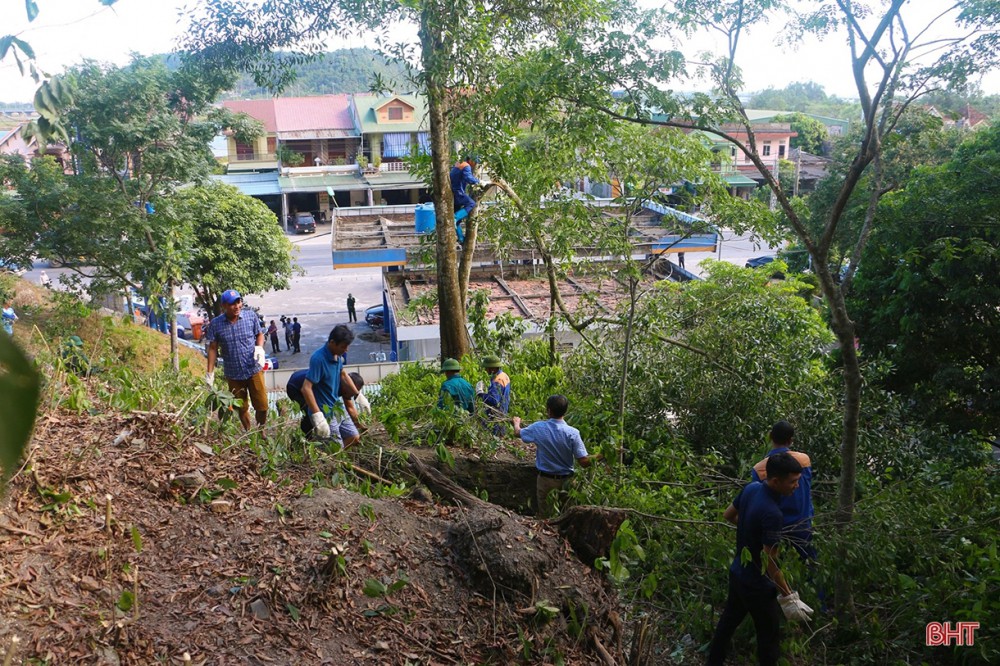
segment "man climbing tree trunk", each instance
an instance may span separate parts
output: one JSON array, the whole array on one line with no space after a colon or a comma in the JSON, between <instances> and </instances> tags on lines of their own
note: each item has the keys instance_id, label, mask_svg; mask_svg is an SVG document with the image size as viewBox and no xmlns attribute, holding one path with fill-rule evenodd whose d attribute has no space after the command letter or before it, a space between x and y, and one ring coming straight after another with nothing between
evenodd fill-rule
<instances>
[{"instance_id":1,"label":"man climbing tree trunk","mask_svg":"<svg viewBox=\"0 0 1000 666\"><path fill-rule=\"evenodd\" d=\"M441 55L450 53L454 46L445 22L432 3L426 3L420 12L420 35L424 70L427 74L427 92L432 152L432 180L436 219L437 242L436 247L438 301L440 314L439 322L442 357L461 359L469 349L465 325L466 317L465 300L461 292L456 251L457 238L453 219L454 215L449 178L451 152L448 116L448 89L439 83L447 59Z\"/></svg>"}]
</instances>

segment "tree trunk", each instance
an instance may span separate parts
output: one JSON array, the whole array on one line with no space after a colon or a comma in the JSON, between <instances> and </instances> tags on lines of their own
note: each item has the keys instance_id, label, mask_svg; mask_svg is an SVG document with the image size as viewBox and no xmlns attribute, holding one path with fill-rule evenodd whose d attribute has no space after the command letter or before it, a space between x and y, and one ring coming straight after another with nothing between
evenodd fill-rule
<instances>
[{"instance_id":1,"label":"tree trunk","mask_svg":"<svg viewBox=\"0 0 1000 666\"><path fill-rule=\"evenodd\" d=\"M629 363L633 339L636 304L636 288L637 284L636 279L629 277L629 310L626 331L625 343L623 353L619 390L618 421L618 440L617 444L620 469L624 464L624 426L626 403L626 393L628 378Z\"/></svg>"},{"instance_id":2,"label":"tree trunk","mask_svg":"<svg viewBox=\"0 0 1000 666\"><path fill-rule=\"evenodd\" d=\"M171 316L170 329L170 343L172 367L175 372L179 371L179 350L177 330L177 322L175 309L174 292L174 283L171 278L167 284L167 293L169 300L169 311Z\"/></svg>"},{"instance_id":3,"label":"tree trunk","mask_svg":"<svg viewBox=\"0 0 1000 666\"><path fill-rule=\"evenodd\" d=\"M592 566L597 558L608 556L611 545L621 525L628 517L628 511L607 507L584 505L571 507L549 523L558 528L560 532L568 541L581 561Z\"/></svg>"},{"instance_id":4,"label":"tree trunk","mask_svg":"<svg viewBox=\"0 0 1000 666\"><path fill-rule=\"evenodd\" d=\"M855 331L854 324L849 317L843 293L835 283L826 262L826 256L822 255L820 260L814 261L824 294L830 309L831 326L841 346L844 380L844 406L841 448L841 465L835 523L842 530L848 527L853 516L857 470L857 452L861 401L862 375L855 346ZM839 612L852 614L852 592L849 578L845 575L839 575L835 583L836 604ZM838 553L840 561L846 561L846 553Z\"/></svg>"},{"instance_id":5,"label":"tree trunk","mask_svg":"<svg viewBox=\"0 0 1000 666\"><path fill-rule=\"evenodd\" d=\"M457 238L454 227L454 215L449 176L451 153L448 112L447 68L442 66L450 56L450 41L445 25L440 25L441 17L435 16L434 7L426 2L420 15L420 35L422 46L422 61L427 83L427 97L431 139L433 196L436 213L436 252L440 339L442 358L461 358L468 350L468 338L466 328L466 306L461 294L456 250Z\"/></svg>"}]
</instances>

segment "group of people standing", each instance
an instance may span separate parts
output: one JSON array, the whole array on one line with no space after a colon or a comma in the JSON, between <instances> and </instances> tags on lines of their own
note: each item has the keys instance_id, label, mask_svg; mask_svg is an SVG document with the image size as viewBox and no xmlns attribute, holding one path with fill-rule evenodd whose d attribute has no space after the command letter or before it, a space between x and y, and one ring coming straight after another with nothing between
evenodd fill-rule
<instances>
[{"instance_id":1,"label":"group of people standing","mask_svg":"<svg viewBox=\"0 0 1000 666\"><path fill-rule=\"evenodd\" d=\"M564 419L569 407L569 400L563 395L551 395L546 402L547 419L522 427L522 420L519 416L512 419L514 435L523 441L536 447L536 496L537 516L544 518L550 518L564 502L566 487L574 475L576 463L585 468L602 458L601 454L589 455L583 442L579 430L567 424ZM481 420L496 436L504 436L511 397L511 379L502 371L500 358L490 354L481 360L482 367L489 373L489 386L480 380L475 388L461 376L461 365L456 359L446 359L441 366L441 371L446 377L439 391L438 407L442 409L455 409L475 413L478 405L482 405Z\"/></svg>"},{"instance_id":2,"label":"group of people standing","mask_svg":"<svg viewBox=\"0 0 1000 666\"><path fill-rule=\"evenodd\" d=\"M300 353L301 349L300 343L302 326L298 321L297 317L287 317L283 315L279 318L280 326L284 332L286 351L290 351L294 350L293 353ZM279 353L281 350L278 331L279 327L274 320L271 320L267 330L268 335L273 353Z\"/></svg>"}]
</instances>

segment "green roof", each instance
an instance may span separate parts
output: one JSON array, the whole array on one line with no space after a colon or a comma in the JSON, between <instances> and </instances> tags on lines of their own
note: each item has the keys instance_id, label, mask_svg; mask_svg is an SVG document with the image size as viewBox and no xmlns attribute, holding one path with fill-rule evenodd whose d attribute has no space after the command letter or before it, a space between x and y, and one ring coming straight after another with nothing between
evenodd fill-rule
<instances>
[{"instance_id":1,"label":"green roof","mask_svg":"<svg viewBox=\"0 0 1000 666\"><path fill-rule=\"evenodd\" d=\"M752 186L757 187L757 182L741 174L727 174L722 176L722 178L728 185L737 187Z\"/></svg>"},{"instance_id":2,"label":"green roof","mask_svg":"<svg viewBox=\"0 0 1000 666\"><path fill-rule=\"evenodd\" d=\"M410 94L386 96L376 95L364 95L356 94L351 97L360 123L361 134L403 132L414 132L429 131L429 123L427 116L426 100L423 96ZM375 110L394 99L398 99L414 108L414 122L400 122L378 123Z\"/></svg>"},{"instance_id":3,"label":"green roof","mask_svg":"<svg viewBox=\"0 0 1000 666\"><path fill-rule=\"evenodd\" d=\"M278 178L278 185L282 193L299 192L321 192L331 188L336 191L346 191L364 189L368 187L367 182L356 175L324 174L320 175L298 176L282 176Z\"/></svg>"},{"instance_id":4,"label":"green roof","mask_svg":"<svg viewBox=\"0 0 1000 666\"><path fill-rule=\"evenodd\" d=\"M815 119L826 125L837 125L845 127L849 126L850 121L848 120L833 118L805 112L787 111L763 109L746 109L746 114L751 123L769 120L776 116L800 113L805 116Z\"/></svg>"},{"instance_id":5,"label":"green roof","mask_svg":"<svg viewBox=\"0 0 1000 666\"><path fill-rule=\"evenodd\" d=\"M366 175L365 179L367 186L377 190L392 189L417 189L429 187L424 181L407 172L384 172L377 175Z\"/></svg>"}]
</instances>

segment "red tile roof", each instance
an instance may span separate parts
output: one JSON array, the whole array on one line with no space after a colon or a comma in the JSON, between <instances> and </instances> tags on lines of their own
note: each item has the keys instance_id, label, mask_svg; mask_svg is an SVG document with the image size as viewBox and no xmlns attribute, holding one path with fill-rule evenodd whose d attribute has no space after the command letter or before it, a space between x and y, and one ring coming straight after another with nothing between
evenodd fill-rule
<instances>
[{"instance_id":1,"label":"red tile roof","mask_svg":"<svg viewBox=\"0 0 1000 666\"><path fill-rule=\"evenodd\" d=\"M355 129L349 106L349 95L340 94L310 97L276 98L261 100L238 100L222 102L224 107L237 112L244 112L262 122L267 133L286 132L299 132L315 130L345 130L353 133Z\"/></svg>"},{"instance_id":2,"label":"red tile roof","mask_svg":"<svg viewBox=\"0 0 1000 666\"><path fill-rule=\"evenodd\" d=\"M274 103L274 99L264 99L260 100L234 100L221 102L223 107L237 113L245 113L261 122L264 125L265 133L275 133L277 129L275 118Z\"/></svg>"}]
</instances>

